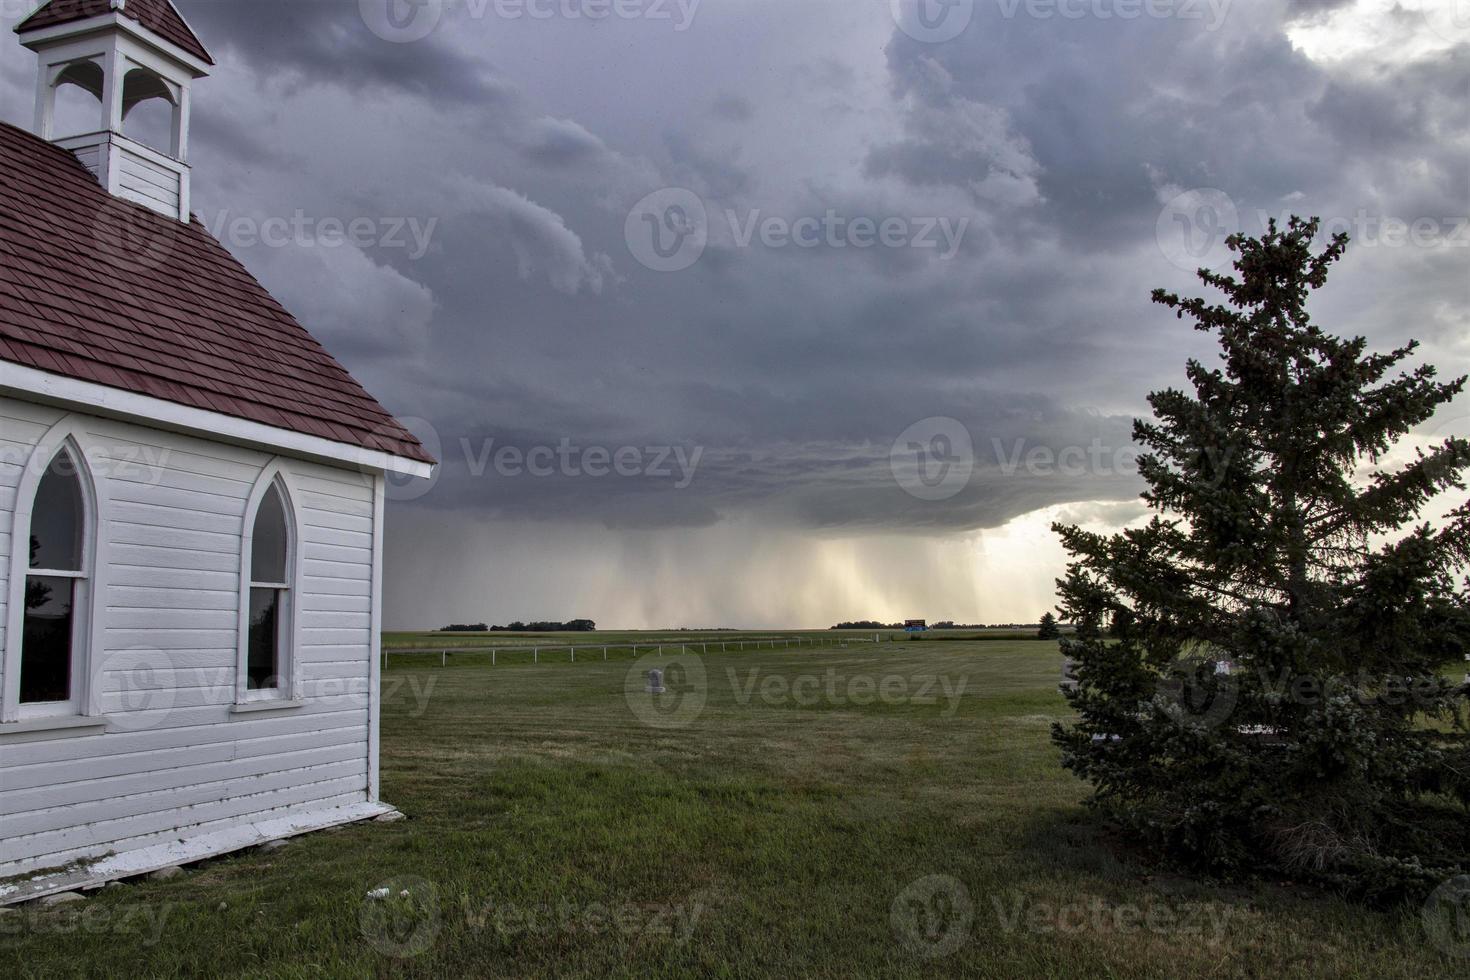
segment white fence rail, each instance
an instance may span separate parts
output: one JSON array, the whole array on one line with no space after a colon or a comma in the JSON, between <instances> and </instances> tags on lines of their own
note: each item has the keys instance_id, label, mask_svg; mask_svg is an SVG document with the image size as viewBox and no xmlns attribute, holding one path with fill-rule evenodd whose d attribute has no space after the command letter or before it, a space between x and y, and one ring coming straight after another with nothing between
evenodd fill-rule
<instances>
[{"instance_id":1,"label":"white fence rail","mask_svg":"<svg viewBox=\"0 0 1470 980\"><path fill-rule=\"evenodd\" d=\"M576 662L580 651L586 660L590 651L592 659L609 660L609 651L630 651L635 660L640 652L661 654L667 649L687 653L692 650L707 654L717 647L719 652L743 651L754 649L785 649L805 647L816 648L854 643L879 643L893 641L893 637L884 638L878 633L871 638L851 636L817 638L813 637L770 637L733 640L639 643L575 644L542 644L527 646L474 646L466 647L382 648L383 667L388 668L391 655L420 657L437 653L441 656L441 666L447 666L447 657L452 654L490 654L491 666L498 666L499 655L531 652L533 664L539 664L540 653L569 653L571 664Z\"/></svg>"}]
</instances>

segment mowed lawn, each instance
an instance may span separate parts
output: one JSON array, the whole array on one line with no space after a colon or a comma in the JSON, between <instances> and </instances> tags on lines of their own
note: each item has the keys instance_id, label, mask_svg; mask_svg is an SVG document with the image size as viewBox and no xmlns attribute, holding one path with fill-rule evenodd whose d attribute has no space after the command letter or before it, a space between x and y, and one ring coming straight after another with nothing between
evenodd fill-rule
<instances>
[{"instance_id":1,"label":"mowed lawn","mask_svg":"<svg viewBox=\"0 0 1470 980\"><path fill-rule=\"evenodd\" d=\"M1059 663L1054 643L1010 641L871 644L708 654L668 661L670 692L656 699L643 692L643 663L629 657L522 665L400 663L384 675L383 792L410 820L351 827L208 863L172 880L128 883L67 907L0 914L0 959L9 975L36 976L758 976L1314 976L1419 977L1464 973L1467 961L1449 958L1429 940L1416 907L1381 913L1283 887L1210 888L1114 857L1079 806L1083 787L1058 767L1047 729L1068 711L1056 689Z\"/></svg>"}]
</instances>

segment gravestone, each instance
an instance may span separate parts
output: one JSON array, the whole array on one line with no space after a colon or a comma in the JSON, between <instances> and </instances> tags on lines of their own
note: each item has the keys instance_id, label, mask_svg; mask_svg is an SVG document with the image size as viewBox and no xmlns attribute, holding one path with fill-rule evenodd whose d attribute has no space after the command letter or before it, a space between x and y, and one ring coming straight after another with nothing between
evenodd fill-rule
<instances>
[{"instance_id":1,"label":"gravestone","mask_svg":"<svg viewBox=\"0 0 1470 980\"><path fill-rule=\"evenodd\" d=\"M1076 671L1077 667L1076 661L1070 657L1064 657L1062 665L1062 679L1059 687L1063 690L1077 690L1079 683Z\"/></svg>"}]
</instances>

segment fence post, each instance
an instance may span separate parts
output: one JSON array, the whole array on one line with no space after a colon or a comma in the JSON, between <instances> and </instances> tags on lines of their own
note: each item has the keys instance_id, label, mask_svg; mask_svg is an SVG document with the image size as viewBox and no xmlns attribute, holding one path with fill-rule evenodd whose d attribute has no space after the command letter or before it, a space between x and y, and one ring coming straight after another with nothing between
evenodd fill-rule
<instances>
[{"instance_id":1,"label":"fence post","mask_svg":"<svg viewBox=\"0 0 1470 980\"><path fill-rule=\"evenodd\" d=\"M496 666L496 657L497 651L492 647L492 666Z\"/></svg>"},{"instance_id":2,"label":"fence post","mask_svg":"<svg viewBox=\"0 0 1470 980\"><path fill-rule=\"evenodd\" d=\"M441 650L441 667L447 666L447 651Z\"/></svg>"},{"instance_id":3,"label":"fence post","mask_svg":"<svg viewBox=\"0 0 1470 980\"><path fill-rule=\"evenodd\" d=\"M605 662L608 658L608 650L606 646L604 646L603 651L603 658Z\"/></svg>"},{"instance_id":4,"label":"fence post","mask_svg":"<svg viewBox=\"0 0 1470 980\"><path fill-rule=\"evenodd\" d=\"M571 654L571 662L575 664L575 647L569 647Z\"/></svg>"},{"instance_id":5,"label":"fence post","mask_svg":"<svg viewBox=\"0 0 1470 980\"><path fill-rule=\"evenodd\" d=\"M533 648L533 663L539 664L539 648Z\"/></svg>"}]
</instances>

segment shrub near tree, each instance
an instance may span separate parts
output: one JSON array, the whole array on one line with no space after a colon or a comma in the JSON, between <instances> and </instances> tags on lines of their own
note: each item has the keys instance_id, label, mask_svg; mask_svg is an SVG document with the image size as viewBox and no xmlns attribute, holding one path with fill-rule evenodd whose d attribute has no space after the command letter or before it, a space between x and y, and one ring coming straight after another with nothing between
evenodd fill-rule
<instances>
[{"instance_id":1,"label":"shrub near tree","mask_svg":"<svg viewBox=\"0 0 1470 980\"><path fill-rule=\"evenodd\" d=\"M1038 629L1037 640L1056 640L1060 638L1061 634L1056 618L1051 612L1045 612L1041 618Z\"/></svg>"},{"instance_id":2,"label":"shrub near tree","mask_svg":"<svg viewBox=\"0 0 1470 980\"><path fill-rule=\"evenodd\" d=\"M1393 468L1383 462L1394 444L1462 391L1465 378L1440 382L1432 366L1402 367L1417 345L1371 354L1363 338L1339 339L1311 323L1306 303L1348 246L1342 234L1315 252L1318 222L1292 218L1284 232L1272 222L1262 239L1231 238L1235 275L1200 272L1201 281L1225 294L1219 305L1157 291L1153 298L1219 340L1221 365L1187 364L1193 394L1171 389L1150 395L1155 420L1134 423L1145 502L1157 513L1148 526L1109 536L1056 526L1072 559L1060 585L1061 609L1078 628L1061 646L1077 662L1076 723L1054 727L1066 767L1092 785L1092 802L1174 861L1226 877L1259 871L1307 879L1381 902L1415 896L1470 868L1470 753L1467 749L1467 686L1461 682L1470 635L1465 569L1470 553L1470 504L1432 526L1419 518L1431 497L1464 486L1470 443L1453 437Z\"/></svg>"}]
</instances>

